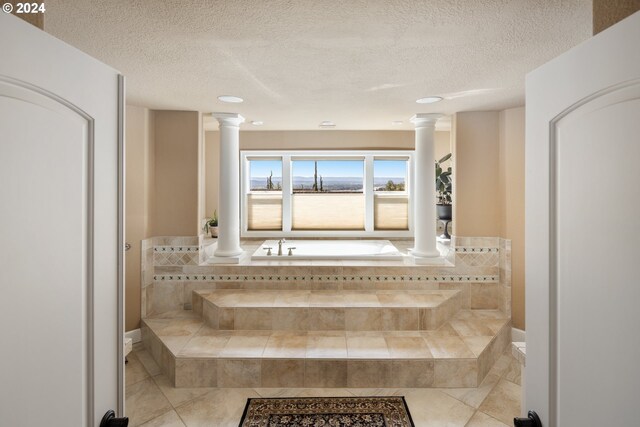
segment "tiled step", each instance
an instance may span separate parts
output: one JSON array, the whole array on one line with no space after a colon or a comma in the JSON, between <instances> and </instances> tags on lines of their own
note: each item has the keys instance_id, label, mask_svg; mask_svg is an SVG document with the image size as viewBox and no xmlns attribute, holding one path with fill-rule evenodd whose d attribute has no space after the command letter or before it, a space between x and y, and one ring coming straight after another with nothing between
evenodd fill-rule
<instances>
[{"instance_id":1,"label":"tiled step","mask_svg":"<svg viewBox=\"0 0 640 427\"><path fill-rule=\"evenodd\" d=\"M502 313L497 311L463 310L435 331L340 331L222 330L211 328L194 313L182 312L178 318L143 319L143 340L153 356L177 387L476 387L481 381L510 342L510 320Z\"/></svg>"},{"instance_id":2,"label":"tiled step","mask_svg":"<svg viewBox=\"0 0 640 427\"><path fill-rule=\"evenodd\" d=\"M451 318L460 310L462 303L462 293L457 290L393 290L365 292L361 291L310 291L306 290L292 291L216 290L214 291L195 291L193 295L193 309L196 314L200 314L211 328L223 330L289 330L312 331L332 330L349 331L406 331L435 330Z\"/></svg>"}]
</instances>

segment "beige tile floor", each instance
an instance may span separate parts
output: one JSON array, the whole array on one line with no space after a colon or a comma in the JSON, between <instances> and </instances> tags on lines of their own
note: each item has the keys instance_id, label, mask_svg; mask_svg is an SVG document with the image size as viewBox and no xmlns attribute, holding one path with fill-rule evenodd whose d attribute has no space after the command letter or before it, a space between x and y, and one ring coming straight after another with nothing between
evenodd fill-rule
<instances>
[{"instance_id":1,"label":"beige tile floor","mask_svg":"<svg viewBox=\"0 0 640 427\"><path fill-rule=\"evenodd\" d=\"M177 389L172 387L150 355L140 344L136 344L126 367L126 412L130 419L130 426L156 427L160 426L175 427L217 427L238 426L247 398L252 397L343 396L366 396L401 395L405 397L416 427L477 427L510 426L514 416L518 416L520 411L520 367L508 348L478 388L440 389L321 389L245 388L241 389L185 388Z\"/></svg>"}]
</instances>

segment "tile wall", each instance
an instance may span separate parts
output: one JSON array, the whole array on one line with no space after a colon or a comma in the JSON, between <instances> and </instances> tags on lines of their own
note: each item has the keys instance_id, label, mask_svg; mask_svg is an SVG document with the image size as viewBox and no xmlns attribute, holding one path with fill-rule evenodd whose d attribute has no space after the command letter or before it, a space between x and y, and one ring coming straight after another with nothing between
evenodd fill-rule
<instances>
[{"instance_id":1,"label":"tile wall","mask_svg":"<svg viewBox=\"0 0 640 427\"><path fill-rule=\"evenodd\" d=\"M511 241L502 238L453 237L448 258L453 266L425 266L399 262L391 263L357 261L351 262L299 262L293 263L253 262L237 265L202 265L205 259L204 248L208 242L201 237L155 237L142 241L142 318L157 316L167 312L191 308L192 290L230 289L292 289L337 290L428 289L445 289L462 290L462 308L483 309L499 309L511 315ZM249 252L255 250L261 242L250 241L243 245ZM402 251L411 246L409 241L398 241L396 246Z\"/></svg>"}]
</instances>

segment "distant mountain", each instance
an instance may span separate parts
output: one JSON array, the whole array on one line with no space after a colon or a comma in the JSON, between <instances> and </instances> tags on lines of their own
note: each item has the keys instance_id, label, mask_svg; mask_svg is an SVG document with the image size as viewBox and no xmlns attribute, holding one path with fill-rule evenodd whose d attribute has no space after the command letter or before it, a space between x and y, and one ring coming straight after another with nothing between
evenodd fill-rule
<instances>
[{"instance_id":1,"label":"distant mountain","mask_svg":"<svg viewBox=\"0 0 640 427\"><path fill-rule=\"evenodd\" d=\"M403 177L377 177L379 178L374 178L374 186L378 186L385 185L390 181L391 181L395 184L405 183L405 178Z\"/></svg>"},{"instance_id":2,"label":"distant mountain","mask_svg":"<svg viewBox=\"0 0 640 427\"><path fill-rule=\"evenodd\" d=\"M324 191L362 191L363 187L363 182L362 178L352 177L322 177ZM314 182L314 177L309 177L293 176L293 190L307 189L311 189ZM374 187L381 187L386 185L390 181L397 185L405 182L404 177L378 177L374 179ZM251 178L251 190L265 190L267 178ZM282 181L280 177L274 177L272 180L274 186L282 185ZM318 185L320 185L320 181L318 178Z\"/></svg>"}]
</instances>

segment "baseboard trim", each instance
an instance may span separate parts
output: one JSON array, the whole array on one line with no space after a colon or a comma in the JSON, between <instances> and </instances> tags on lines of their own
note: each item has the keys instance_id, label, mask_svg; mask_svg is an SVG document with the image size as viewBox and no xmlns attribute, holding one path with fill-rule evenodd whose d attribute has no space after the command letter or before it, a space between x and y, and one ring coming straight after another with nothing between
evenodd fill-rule
<instances>
[{"instance_id":1,"label":"baseboard trim","mask_svg":"<svg viewBox=\"0 0 640 427\"><path fill-rule=\"evenodd\" d=\"M133 343L137 343L141 342L141 331L139 328L131 331L126 332L125 334L125 338L131 338Z\"/></svg>"},{"instance_id":2,"label":"baseboard trim","mask_svg":"<svg viewBox=\"0 0 640 427\"><path fill-rule=\"evenodd\" d=\"M526 342L526 332L522 330L516 328L512 328L512 335L511 333L512 338L512 342Z\"/></svg>"}]
</instances>

